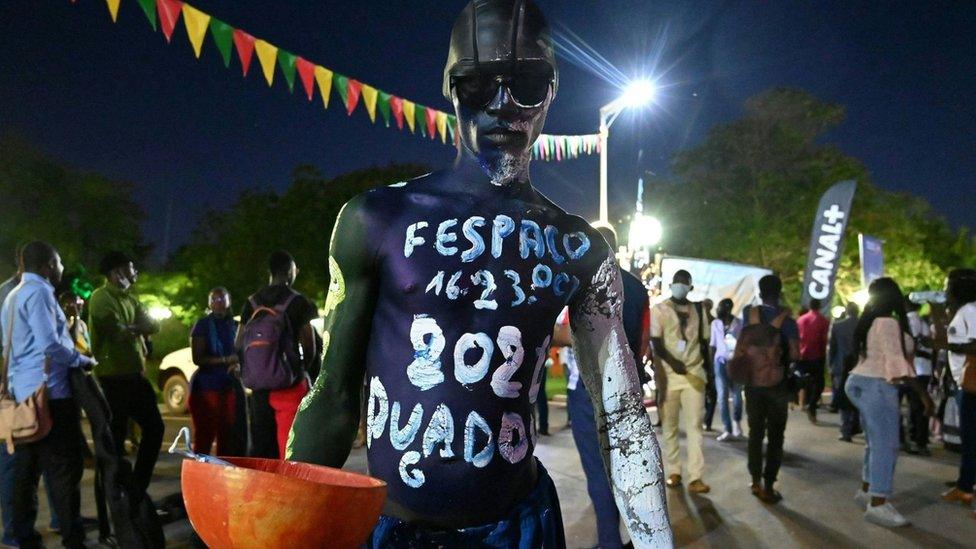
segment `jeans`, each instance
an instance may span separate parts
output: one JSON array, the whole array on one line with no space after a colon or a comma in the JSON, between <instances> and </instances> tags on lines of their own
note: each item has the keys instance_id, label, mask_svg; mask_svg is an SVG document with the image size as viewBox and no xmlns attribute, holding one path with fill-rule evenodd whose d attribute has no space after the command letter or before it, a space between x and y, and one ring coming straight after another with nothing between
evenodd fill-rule
<instances>
[{"instance_id":1,"label":"jeans","mask_svg":"<svg viewBox=\"0 0 976 549\"><path fill-rule=\"evenodd\" d=\"M37 486L42 472L46 473L52 489L54 508L61 521L62 544L66 547L83 547L84 533L79 519L80 509L80 482L83 471L82 449L79 445L81 438L80 413L77 403L71 398L50 400L48 404L52 418L52 429L46 437L36 442L18 445L13 457L13 467L16 476L13 493L13 520L17 542L22 547L41 547L41 536L34 528L32 523L37 514Z\"/></svg>"},{"instance_id":2,"label":"jeans","mask_svg":"<svg viewBox=\"0 0 976 549\"><path fill-rule=\"evenodd\" d=\"M702 420L704 409L705 391L689 386L680 389L667 391L666 397L660 411L662 423L665 464L665 471L667 475L675 474L680 475L682 471L679 450L678 434L679 422L683 423L686 434L686 444L688 477L692 481L702 479L705 466L703 447Z\"/></svg>"},{"instance_id":3,"label":"jeans","mask_svg":"<svg viewBox=\"0 0 976 549\"><path fill-rule=\"evenodd\" d=\"M164 426L156 400L156 395L149 381L140 373L98 377L98 381L103 391L111 412L111 431L118 455L123 456L128 423L130 418L141 428L141 438L137 455L132 474L132 487L137 492L147 492L162 443Z\"/></svg>"},{"instance_id":4,"label":"jeans","mask_svg":"<svg viewBox=\"0 0 976 549\"><path fill-rule=\"evenodd\" d=\"M619 531L619 512L614 499L607 474L603 462L592 403L581 379L575 389L567 392L567 407L574 419L571 425L572 432L587 482L587 491L592 502L596 516L598 540L598 547L616 549L623 546Z\"/></svg>"},{"instance_id":5,"label":"jeans","mask_svg":"<svg viewBox=\"0 0 976 549\"><path fill-rule=\"evenodd\" d=\"M959 390L957 395L960 411L961 450L959 476L957 482L957 488L963 491L972 493L976 482L976 395Z\"/></svg>"},{"instance_id":6,"label":"jeans","mask_svg":"<svg viewBox=\"0 0 976 549\"><path fill-rule=\"evenodd\" d=\"M891 497L895 467L899 451L900 408L898 387L881 378L867 377L851 373L845 387L848 397L860 411L866 442L862 475L862 481L869 484L868 493L874 497Z\"/></svg>"},{"instance_id":7,"label":"jeans","mask_svg":"<svg viewBox=\"0 0 976 549\"><path fill-rule=\"evenodd\" d=\"M748 455L748 469L755 484L762 480L770 487L775 483L782 461L785 429L788 417L788 404L792 396L789 390L782 386L770 387L747 387L745 389L746 406L749 428ZM765 468L763 464L763 438L768 439L765 458Z\"/></svg>"},{"instance_id":8,"label":"jeans","mask_svg":"<svg viewBox=\"0 0 976 549\"><path fill-rule=\"evenodd\" d=\"M726 368L727 362L727 357L716 357L714 365L715 377L715 383L717 392L718 408L725 432L731 433L733 429L732 422L740 422L742 418L742 387L738 384L734 383L729 376ZM732 411L730 414L729 405L730 393L732 401Z\"/></svg>"},{"instance_id":9,"label":"jeans","mask_svg":"<svg viewBox=\"0 0 976 549\"><path fill-rule=\"evenodd\" d=\"M382 514L364 548L462 547L497 548L532 548L561 549L566 547L560 507L554 483L542 465L537 460L538 474L537 485L527 497L507 513L505 517L496 522L454 530L433 529Z\"/></svg>"}]
</instances>

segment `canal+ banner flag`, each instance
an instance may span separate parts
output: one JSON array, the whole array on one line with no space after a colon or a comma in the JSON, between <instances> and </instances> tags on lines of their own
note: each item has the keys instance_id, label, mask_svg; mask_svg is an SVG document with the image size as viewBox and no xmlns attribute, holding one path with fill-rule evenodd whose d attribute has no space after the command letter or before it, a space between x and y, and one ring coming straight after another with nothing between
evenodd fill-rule
<instances>
[{"instance_id":1,"label":"canal+ banner flag","mask_svg":"<svg viewBox=\"0 0 976 549\"><path fill-rule=\"evenodd\" d=\"M857 183L851 179L837 183L827 190L821 198L813 224L806 268L804 275L802 305L808 305L811 299L820 299L826 309L830 305L844 241L844 234L850 215L851 207Z\"/></svg>"}]
</instances>

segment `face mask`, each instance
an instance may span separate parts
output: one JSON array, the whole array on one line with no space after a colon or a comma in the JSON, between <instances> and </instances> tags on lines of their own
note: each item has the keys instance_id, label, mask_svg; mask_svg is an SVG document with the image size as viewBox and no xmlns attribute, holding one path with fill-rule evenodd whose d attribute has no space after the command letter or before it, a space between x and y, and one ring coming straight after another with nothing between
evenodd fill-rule
<instances>
[{"instance_id":1,"label":"face mask","mask_svg":"<svg viewBox=\"0 0 976 549\"><path fill-rule=\"evenodd\" d=\"M675 299L682 300L686 298L691 289L689 285L677 283L673 283L670 287L672 295Z\"/></svg>"}]
</instances>

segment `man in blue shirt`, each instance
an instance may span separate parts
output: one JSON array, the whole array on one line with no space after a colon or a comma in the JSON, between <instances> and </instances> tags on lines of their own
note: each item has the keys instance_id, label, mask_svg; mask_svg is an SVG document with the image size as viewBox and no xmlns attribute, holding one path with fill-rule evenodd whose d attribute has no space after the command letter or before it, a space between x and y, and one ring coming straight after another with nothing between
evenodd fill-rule
<instances>
[{"instance_id":1,"label":"man in blue shirt","mask_svg":"<svg viewBox=\"0 0 976 549\"><path fill-rule=\"evenodd\" d=\"M37 442L19 444L14 455L13 468L15 472L13 511L14 534L20 547L40 546L41 537L33 528L33 518L37 513L36 489L41 472L46 472L53 488L55 512L61 519L63 544L67 547L83 547L84 534L79 521L80 502L79 485L82 473L81 431L79 409L72 396L68 376L70 368L91 367L95 360L78 353L67 330L67 321L54 296L54 288L61 280L63 268L58 252L47 243L36 241L25 246L22 252L23 275L20 283L5 300L0 313L0 331L3 335L10 394L21 403L46 382L49 408L53 425L49 434Z\"/></svg>"}]
</instances>

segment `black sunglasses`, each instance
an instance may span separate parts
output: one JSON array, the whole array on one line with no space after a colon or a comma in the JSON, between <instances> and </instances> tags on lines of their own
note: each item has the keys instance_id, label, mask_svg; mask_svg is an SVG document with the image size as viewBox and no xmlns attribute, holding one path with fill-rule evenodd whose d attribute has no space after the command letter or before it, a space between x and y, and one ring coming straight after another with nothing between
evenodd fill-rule
<instances>
[{"instance_id":1,"label":"black sunglasses","mask_svg":"<svg viewBox=\"0 0 976 549\"><path fill-rule=\"evenodd\" d=\"M544 74L518 73L513 75L476 73L476 74L452 76L451 82L460 103L466 107L473 109L483 109L494 99L503 84L509 92L517 106L523 108L536 108L543 104L548 96L553 82L552 77Z\"/></svg>"}]
</instances>

